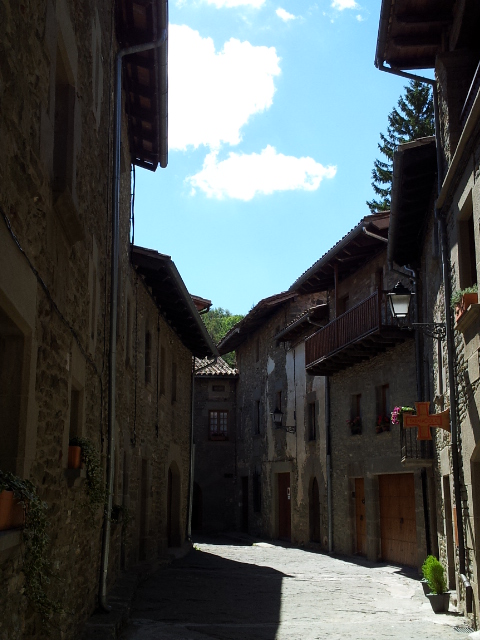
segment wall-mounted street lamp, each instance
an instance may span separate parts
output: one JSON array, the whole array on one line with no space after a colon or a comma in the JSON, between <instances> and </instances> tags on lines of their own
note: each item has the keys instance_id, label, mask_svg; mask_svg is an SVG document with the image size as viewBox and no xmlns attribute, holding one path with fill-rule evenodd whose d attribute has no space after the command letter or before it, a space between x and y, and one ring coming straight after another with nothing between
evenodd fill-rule
<instances>
[{"instance_id":1,"label":"wall-mounted street lamp","mask_svg":"<svg viewBox=\"0 0 480 640\"><path fill-rule=\"evenodd\" d=\"M412 292L399 281L391 291L387 293L391 311L394 318L399 321L405 320L409 314L409 308L412 295ZM412 330L419 329L429 336L443 341L446 335L446 328L445 323L415 323L407 322L404 328ZM401 321L397 323L401 326Z\"/></svg>"},{"instance_id":2,"label":"wall-mounted street lamp","mask_svg":"<svg viewBox=\"0 0 480 640\"><path fill-rule=\"evenodd\" d=\"M277 429L284 428L287 432L292 433L296 433L296 426L282 426L283 418L283 413L280 409L277 408L271 413L274 425Z\"/></svg>"}]
</instances>

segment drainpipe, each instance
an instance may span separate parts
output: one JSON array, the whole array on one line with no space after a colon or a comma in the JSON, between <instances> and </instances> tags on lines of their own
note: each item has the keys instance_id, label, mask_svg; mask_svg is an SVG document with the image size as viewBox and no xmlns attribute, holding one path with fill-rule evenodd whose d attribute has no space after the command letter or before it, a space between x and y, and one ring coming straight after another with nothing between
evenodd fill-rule
<instances>
[{"instance_id":1,"label":"drainpipe","mask_svg":"<svg viewBox=\"0 0 480 640\"><path fill-rule=\"evenodd\" d=\"M466 613L472 613L472 588L465 575L465 547L459 465L456 389L456 382L454 366L454 337L449 302L451 295L451 288L449 268L448 239L445 218L435 206L436 211L435 216L438 224L442 262L442 276L444 287L444 307L446 331L446 343L448 363L448 370L451 438L452 444L452 467L454 483L454 492L456 507L456 522L458 534L459 568L459 576L463 583L466 594ZM436 81L428 78L386 67L382 64L378 65L379 70L410 79L419 81L431 85L433 94L437 164L437 198L440 193L443 181L443 163L441 153L438 97Z\"/></svg>"},{"instance_id":2,"label":"drainpipe","mask_svg":"<svg viewBox=\"0 0 480 640\"><path fill-rule=\"evenodd\" d=\"M115 405L116 383L116 347L117 317L118 271L119 247L120 174L121 127L122 109L122 61L125 56L150 50L159 47L166 41L167 33L166 28L156 41L125 48L117 52L115 64L114 126L114 157L112 195L112 222L110 316L109 347L108 421L107 468L107 502L104 515L102 543L101 566L99 601L99 607L108 613L112 609L106 602L108 566L111 527L110 516L113 498L114 468L113 462L115 446Z\"/></svg>"}]
</instances>

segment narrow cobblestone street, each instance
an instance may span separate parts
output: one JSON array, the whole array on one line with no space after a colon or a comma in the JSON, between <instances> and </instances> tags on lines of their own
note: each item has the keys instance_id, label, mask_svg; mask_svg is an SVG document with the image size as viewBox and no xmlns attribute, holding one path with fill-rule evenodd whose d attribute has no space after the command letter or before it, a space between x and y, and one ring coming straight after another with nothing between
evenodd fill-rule
<instances>
[{"instance_id":1,"label":"narrow cobblestone street","mask_svg":"<svg viewBox=\"0 0 480 640\"><path fill-rule=\"evenodd\" d=\"M343 559L300 549L262 542L246 545L224 537L206 542L197 542L189 555L155 574L140 586L132 610L131 621L121 640L204 640L211 638L226 640L290 640L343 639L368 640L384 638L403 640L451 640L468 637L454 628L465 627L467 623L450 604L449 614L434 614L424 594L416 572L384 564L373 564L350 558Z\"/></svg>"}]
</instances>

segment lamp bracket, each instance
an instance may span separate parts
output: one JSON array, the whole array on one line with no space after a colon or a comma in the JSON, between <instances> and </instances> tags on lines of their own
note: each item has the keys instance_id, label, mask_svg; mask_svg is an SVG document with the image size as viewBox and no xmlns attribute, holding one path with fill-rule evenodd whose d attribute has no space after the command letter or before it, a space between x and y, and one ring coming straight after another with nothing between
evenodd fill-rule
<instances>
[{"instance_id":1,"label":"lamp bracket","mask_svg":"<svg viewBox=\"0 0 480 640\"><path fill-rule=\"evenodd\" d=\"M446 335L446 327L445 323L438 323L434 322L432 323L409 323L405 328L410 330L414 330L418 329L422 331L425 335L436 339L441 340L445 339Z\"/></svg>"}]
</instances>

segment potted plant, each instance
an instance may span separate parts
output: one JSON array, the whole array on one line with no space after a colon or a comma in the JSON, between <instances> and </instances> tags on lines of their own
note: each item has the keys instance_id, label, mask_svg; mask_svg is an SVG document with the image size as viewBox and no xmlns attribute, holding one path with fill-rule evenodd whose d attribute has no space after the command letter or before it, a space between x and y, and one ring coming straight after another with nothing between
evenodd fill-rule
<instances>
[{"instance_id":1,"label":"potted plant","mask_svg":"<svg viewBox=\"0 0 480 640\"><path fill-rule=\"evenodd\" d=\"M391 413L391 424L398 424L403 428L403 413L414 413L415 411L414 407L404 406L396 406Z\"/></svg>"},{"instance_id":2,"label":"potted plant","mask_svg":"<svg viewBox=\"0 0 480 640\"><path fill-rule=\"evenodd\" d=\"M4 478L2 482L0 479L0 531L3 531L18 528L24 526L25 517L23 505L19 496L15 495L12 483L8 481L8 478Z\"/></svg>"},{"instance_id":3,"label":"potted plant","mask_svg":"<svg viewBox=\"0 0 480 640\"><path fill-rule=\"evenodd\" d=\"M82 465L82 451L81 446L71 444L74 439L71 439L68 450L68 469L80 469Z\"/></svg>"},{"instance_id":4,"label":"potted plant","mask_svg":"<svg viewBox=\"0 0 480 640\"><path fill-rule=\"evenodd\" d=\"M462 290L455 291L452 295L451 300L451 306L455 312L455 317L456 323L462 317L470 305L478 303L478 285L476 284Z\"/></svg>"},{"instance_id":5,"label":"potted plant","mask_svg":"<svg viewBox=\"0 0 480 640\"><path fill-rule=\"evenodd\" d=\"M360 435L362 432L362 421L360 416L355 416L355 417L346 421L348 426L350 427L351 433L353 435Z\"/></svg>"},{"instance_id":6,"label":"potted plant","mask_svg":"<svg viewBox=\"0 0 480 640\"><path fill-rule=\"evenodd\" d=\"M376 431L377 434L381 433L384 431L389 431L390 429L390 417L386 414L381 414L377 416Z\"/></svg>"},{"instance_id":7,"label":"potted plant","mask_svg":"<svg viewBox=\"0 0 480 640\"><path fill-rule=\"evenodd\" d=\"M447 589L447 585L445 577L445 570L442 564L433 555L427 557L422 566L422 571L425 579L431 592L426 594L435 613L445 612L448 611L449 605L450 595Z\"/></svg>"},{"instance_id":8,"label":"potted plant","mask_svg":"<svg viewBox=\"0 0 480 640\"><path fill-rule=\"evenodd\" d=\"M103 470L100 461L100 456L94 444L90 439L82 437L75 437L70 440L70 446L75 446L81 448L81 462L85 465L86 473L86 479L85 488L88 500L88 506L93 520L99 506L105 504L105 487L103 479Z\"/></svg>"},{"instance_id":9,"label":"potted plant","mask_svg":"<svg viewBox=\"0 0 480 640\"><path fill-rule=\"evenodd\" d=\"M25 480L9 472L0 471L0 494L11 492L17 503L17 510L21 510L21 516L23 527L23 538L25 546L25 551L22 571L25 576L25 594L45 622L55 613L59 613L63 611L59 603L50 599L45 591L45 585L49 583L51 574L50 562L47 558L46 554L49 538L46 532L48 524L46 517L47 504L39 498L35 487L29 480ZM18 519L20 512L16 511Z\"/></svg>"}]
</instances>

